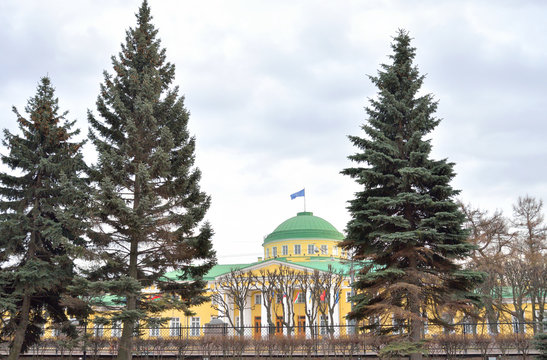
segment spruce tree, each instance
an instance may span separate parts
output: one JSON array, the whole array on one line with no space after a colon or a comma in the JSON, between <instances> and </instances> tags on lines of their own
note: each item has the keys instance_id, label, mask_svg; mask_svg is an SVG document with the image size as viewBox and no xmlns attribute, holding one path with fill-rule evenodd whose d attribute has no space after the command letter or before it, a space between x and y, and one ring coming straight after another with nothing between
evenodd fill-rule
<instances>
[{"instance_id":1,"label":"spruce tree","mask_svg":"<svg viewBox=\"0 0 547 360\"><path fill-rule=\"evenodd\" d=\"M195 138L190 136L187 128L189 114L184 105L184 97L178 95L178 87L172 85L175 72L174 65L166 61L166 51L160 45L156 28L152 25L149 4L145 0L136 15L137 26L128 30L119 55L112 58L114 74L105 72L97 102L98 118L90 112L88 118L91 125L90 136L98 151L98 162L92 173L96 185L95 214L98 224L89 235L100 254L100 266L91 275L96 287L105 293L116 295L121 308L111 319L124 322L118 355L118 359L131 359L132 339L136 323L147 315L151 317L168 308L175 307L188 311L189 306L205 302L203 275L215 264L215 254L212 248L212 229L204 219L211 198L199 189L200 171L195 166ZM155 283L164 295L161 300L149 301L140 290ZM162 276L171 269L178 270L179 278L171 279Z\"/></svg>"},{"instance_id":2,"label":"spruce tree","mask_svg":"<svg viewBox=\"0 0 547 360\"><path fill-rule=\"evenodd\" d=\"M13 170L8 173L0 173L0 288L3 310L9 318L2 330L2 335L11 338L9 359L15 359L31 345L38 341L47 317L70 335L76 335L73 327L69 326L66 314L76 310L65 305L78 303L71 301L67 286L71 284L75 275L74 258L80 253L84 244L82 235L86 228L87 189L83 175L86 168L80 152L81 143L71 140L79 132L70 130L74 123L65 120L66 113L59 114L58 100L48 78L44 76L39 84L36 95L30 99L25 109L28 114L27 119L14 108L21 135L12 134L5 129L3 143L10 152L1 156L3 164Z\"/></svg>"},{"instance_id":3,"label":"spruce tree","mask_svg":"<svg viewBox=\"0 0 547 360\"><path fill-rule=\"evenodd\" d=\"M462 227L464 217L453 198L459 193L451 187L450 182L454 177L453 164L443 160L430 159L431 143L426 137L440 122L434 115L437 105L431 94L419 95L424 78L413 63L415 52L407 32L400 30L392 43L393 54L389 56L393 63L382 65L377 75L369 77L379 90L377 96L366 109L368 120L362 127L365 136L349 136L350 141L360 150L348 158L358 165L341 171L351 177L362 187L349 202L348 208L351 218L347 225L347 237L343 245L365 265L352 286L361 294L356 297L357 304L348 316L353 319L365 319L373 316L382 318L391 325L394 317L392 332L404 330L407 337L409 353L415 358L420 358L419 346L424 322L448 325L443 313L463 310L477 299L471 293L481 274L463 271L459 265L470 253L472 246L466 240L466 233Z\"/></svg>"}]
</instances>

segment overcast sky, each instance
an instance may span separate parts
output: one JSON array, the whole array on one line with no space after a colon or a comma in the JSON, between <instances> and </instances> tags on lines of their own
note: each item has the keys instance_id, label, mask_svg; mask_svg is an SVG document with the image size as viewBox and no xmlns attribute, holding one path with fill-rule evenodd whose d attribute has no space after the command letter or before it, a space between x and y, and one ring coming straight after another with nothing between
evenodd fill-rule
<instances>
[{"instance_id":1,"label":"overcast sky","mask_svg":"<svg viewBox=\"0 0 547 360\"><path fill-rule=\"evenodd\" d=\"M423 90L433 94L439 102L437 117L444 119L432 134L433 158L447 158L456 164L455 188L461 189L461 200L488 210L502 209L508 216L518 196L528 194L547 201L547 117L546 112L547 78L547 1L310 1L184 1L150 0L153 17L169 61L176 65L176 79L191 115L189 128L197 139L197 164L203 173L201 188L212 196L213 203L207 217L215 230L214 244L221 263L251 262L262 255L262 240L280 223L303 209L302 197L291 201L289 195L306 187L306 208L343 231L349 218L345 203L359 187L338 172L350 165L346 157L354 151L346 135L362 135L360 126L366 119L364 108L376 92L366 75L375 75L380 64L388 62L392 38L400 27L408 30L417 49L416 63L426 78ZM68 119L75 119L84 136L87 132L86 110L94 111L103 70L112 71L110 57L118 53L127 28L133 27L140 0L93 0L81 1L1 0L0 11L0 126L16 132L16 119L10 108L15 106L22 112L28 98L34 95L40 77L49 74L57 92L62 110L69 110ZM90 149L86 149L88 162L94 161Z\"/></svg>"}]
</instances>

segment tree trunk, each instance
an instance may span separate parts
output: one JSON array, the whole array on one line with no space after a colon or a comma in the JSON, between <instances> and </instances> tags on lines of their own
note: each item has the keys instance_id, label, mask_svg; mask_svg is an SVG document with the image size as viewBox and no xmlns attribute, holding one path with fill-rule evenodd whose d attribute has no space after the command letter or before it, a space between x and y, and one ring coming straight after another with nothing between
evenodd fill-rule
<instances>
[{"instance_id":1,"label":"tree trunk","mask_svg":"<svg viewBox=\"0 0 547 360\"><path fill-rule=\"evenodd\" d=\"M132 360L133 344L133 337L135 325L135 321L131 319L124 320L124 324L118 352L117 360ZM138 280L138 250L140 239L140 234L138 230L132 234L129 256L129 268L128 274L130 278ZM137 216L141 215L138 209L140 202L140 196L141 192L139 175L135 177L133 209L137 211ZM127 296L126 310L133 311L137 309L137 301L135 293Z\"/></svg>"},{"instance_id":2,"label":"tree trunk","mask_svg":"<svg viewBox=\"0 0 547 360\"><path fill-rule=\"evenodd\" d=\"M408 296L409 305L409 309L413 317L409 322L409 339L412 344L417 345L422 339L422 332L423 322L421 319L422 313L420 305L421 299L419 299L419 295L411 292ZM417 262L415 257L412 256L409 258L410 262L409 267L415 272L417 268ZM422 360L422 351L410 354L410 360Z\"/></svg>"},{"instance_id":3,"label":"tree trunk","mask_svg":"<svg viewBox=\"0 0 547 360\"><path fill-rule=\"evenodd\" d=\"M21 317L17 325L13 341L11 346L9 355L7 359L10 360L15 360L19 359L27 328L29 322L30 302L30 295L26 294L23 297L23 301L20 313Z\"/></svg>"},{"instance_id":4,"label":"tree trunk","mask_svg":"<svg viewBox=\"0 0 547 360\"><path fill-rule=\"evenodd\" d=\"M132 319L126 319L123 323L123 329L118 352L117 360L132 360L133 344L133 337L135 326L135 321ZM132 239L130 253L129 276L134 279L137 279L137 261L138 239ZM137 303L136 295L130 293L127 298L126 310L133 311L137 309L136 303Z\"/></svg>"}]
</instances>

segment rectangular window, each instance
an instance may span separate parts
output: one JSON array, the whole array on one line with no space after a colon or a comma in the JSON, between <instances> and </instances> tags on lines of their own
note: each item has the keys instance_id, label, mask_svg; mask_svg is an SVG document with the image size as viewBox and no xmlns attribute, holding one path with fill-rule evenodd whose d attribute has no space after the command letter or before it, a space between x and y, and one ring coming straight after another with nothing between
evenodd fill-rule
<instances>
[{"instance_id":1,"label":"rectangular window","mask_svg":"<svg viewBox=\"0 0 547 360\"><path fill-rule=\"evenodd\" d=\"M368 319L368 321L369 325L373 327L373 331L378 331L380 323L380 320L378 316L373 316Z\"/></svg>"},{"instance_id":2,"label":"rectangular window","mask_svg":"<svg viewBox=\"0 0 547 360\"><path fill-rule=\"evenodd\" d=\"M60 328L56 327L55 326L52 330L52 336L55 337L59 337L61 335L61 331Z\"/></svg>"},{"instance_id":3,"label":"rectangular window","mask_svg":"<svg viewBox=\"0 0 547 360\"><path fill-rule=\"evenodd\" d=\"M314 255L315 253L315 245L313 244L308 244L308 255Z\"/></svg>"},{"instance_id":4,"label":"rectangular window","mask_svg":"<svg viewBox=\"0 0 547 360\"><path fill-rule=\"evenodd\" d=\"M97 337L103 337L104 333L104 328L103 324L99 323L95 323L94 326L94 336Z\"/></svg>"},{"instance_id":5,"label":"rectangular window","mask_svg":"<svg viewBox=\"0 0 547 360\"><path fill-rule=\"evenodd\" d=\"M261 294L255 294L255 305L261 305L261 304L262 300L261 302L262 297Z\"/></svg>"},{"instance_id":6,"label":"rectangular window","mask_svg":"<svg viewBox=\"0 0 547 360\"><path fill-rule=\"evenodd\" d=\"M513 332L516 334L521 333L525 333L525 326L524 324L519 322L517 318L514 316L512 316L512 322Z\"/></svg>"},{"instance_id":7,"label":"rectangular window","mask_svg":"<svg viewBox=\"0 0 547 360\"><path fill-rule=\"evenodd\" d=\"M273 247L272 250L272 255L273 257L277 257L277 247Z\"/></svg>"},{"instance_id":8,"label":"rectangular window","mask_svg":"<svg viewBox=\"0 0 547 360\"><path fill-rule=\"evenodd\" d=\"M495 335L499 334L499 323L487 323L488 333L491 335Z\"/></svg>"},{"instance_id":9,"label":"rectangular window","mask_svg":"<svg viewBox=\"0 0 547 360\"><path fill-rule=\"evenodd\" d=\"M466 334L476 334L476 328L475 324L473 320L469 318L465 318L462 323L463 327L463 333Z\"/></svg>"},{"instance_id":10,"label":"rectangular window","mask_svg":"<svg viewBox=\"0 0 547 360\"><path fill-rule=\"evenodd\" d=\"M337 246L333 246L333 255L338 256L338 248Z\"/></svg>"},{"instance_id":11,"label":"rectangular window","mask_svg":"<svg viewBox=\"0 0 547 360\"><path fill-rule=\"evenodd\" d=\"M288 256L288 245L282 245L282 255L286 256L287 254Z\"/></svg>"},{"instance_id":12,"label":"rectangular window","mask_svg":"<svg viewBox=\"0 0 547 360\"><path fill-rule=\"evenodd\" d=\"M299 303L305 303L306 299L306 295L305 292L300 291L297 296L297 298L296 302Z\"/></svg>"},{"instance_id":13,"label":"rectangular window","mask_svg":"<svg viewBox=\"0 0 547 360\"><path fill-rule=\"evenodd\" d=\"M323 315L321 315L320 322L320 334L322 335L326 335L327 333L327 316Z\"/></svg>"},{"instance_id":14,"label":"rectangular window","mask_svg":"<svg viewBox=\"0 0 547 360\"><path fill-rule=\"evenodd\" d=\"M328 245L321 245L321 255L328 255Z\"/></svg>"},{"instance_id":15,"label":"rectangular window","mask_svg":"<svg viewBox=\"0 0 547 360\"><path fill-rule=\"evenodd\" d=\"M191 320L191 327L190 332L191 336L199 336L200 334L200 318L198 317L192 317Z\"/></svg>"},{"instance_id":16,"label":"rectangular window","mask_svg":"<svg viewBox=\"0 0 547 360\"><path fill-rule=\"evenodd\" d=\"M294 255L300 255L301 253L301 245L299 244L295 244L294 247Z\"/></svg>"},{"instance_id":17,"label":"rectangular window","mask_svg":"<svg viewBox=\"0 0 547 360\"><path fill-rule=\"evenodd\" d=\"M152 337L159 337L160 335L160 331L159 324L156 322L151 322L149 330L149 336ZM159 320L157 319L151 319L154 320Z\"/></svg>"},{"instance_id":18,"label":"rectangular window","mask_svg":"<svg viewBox=\"0 0 547 360\"><path fill-rule=\"evenodd\" d=\"M111 335L111 337L117 338L121 337L122 329L122 324L121 320L117 320L112 322Z\"/></svg>"},{"instance_id":19,"label":"rectangular window","mask_svg":"<svg viewBox=\"0 0 547 360\"><path fill-rule=\"evenodd\" d=\"M181 335L180 330L180 318L176 317L177 318L171 318L170 323L170 336L179 336Z\"/></svg>"},{"instance_id":20,"label":"rectangular window","mask_svg":"<svg viewBox=\"0 0 547 360\"><path fill-rule=\"evenodd\" d=\"M269 258L270 256L270 252L268 247L266 250L266 258Z\"/></svg>"}]
</instances>

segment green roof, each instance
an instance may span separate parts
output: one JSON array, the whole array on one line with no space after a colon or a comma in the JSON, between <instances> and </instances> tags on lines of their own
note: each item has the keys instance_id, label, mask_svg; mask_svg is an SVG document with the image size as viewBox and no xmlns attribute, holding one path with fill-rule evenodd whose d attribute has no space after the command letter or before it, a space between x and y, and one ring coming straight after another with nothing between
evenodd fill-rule
<instances>
[{"instance_id":1,"label":"green roof","mask_svg":"<svg viewBox=\"0 0 547 360\"><path fill-rule=\"evenodd\" d=\"M230 272L231 270L240 269L253 265L254 263L249 264L220 264L214 265L210 271L202 278L205 280L214 280L216 277ZM177 270L166 273L162 276L170 280L179 280L179 275L180 277L181 272Z\"/></svg>"},{"instance_id":2,"label":"green roof","mask_svg":"<svg viewBox=\"0 0 547 360\"><path fill-rule=\"evenodd\" d=\"M314 216L312 212L300 212L296 216L289 219L280 224L276 229L265 238L264 244L278 240L301 239L327 239L340 241L344 239L343 234L338 231L334 226L327 221L319 217Z\"/></svg>"}]
</instances>

